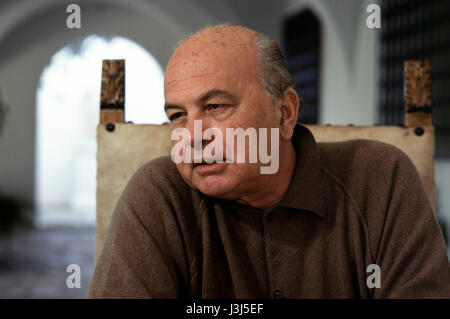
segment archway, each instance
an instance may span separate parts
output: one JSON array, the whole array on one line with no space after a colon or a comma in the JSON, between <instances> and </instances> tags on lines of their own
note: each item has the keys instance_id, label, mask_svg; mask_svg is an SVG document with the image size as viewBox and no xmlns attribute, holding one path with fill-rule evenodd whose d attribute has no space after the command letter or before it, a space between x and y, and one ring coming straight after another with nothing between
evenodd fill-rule
<instances>
[{"instance_id":1,"label":"archway","mask_svg":"<svg viewBox=\"0 0 450 319\"><path fill-rule=\"evenodd\" d=\"M36 142L36 191L35 199L37 210L37 225L90 223L95 223L96 168L96 128L99 117L99 105L101 78L101 60L122 58L126 60L126 109L125 120L137 123L150 123L157 124L167 121L163 108L163 71L153 56L136 43L122 37L107 37L96 35L91 35L82 40L64 47L56 53L42 73L37 91ZM144 106L143 101L150 104Z\"/></svg>"}]
</instances>

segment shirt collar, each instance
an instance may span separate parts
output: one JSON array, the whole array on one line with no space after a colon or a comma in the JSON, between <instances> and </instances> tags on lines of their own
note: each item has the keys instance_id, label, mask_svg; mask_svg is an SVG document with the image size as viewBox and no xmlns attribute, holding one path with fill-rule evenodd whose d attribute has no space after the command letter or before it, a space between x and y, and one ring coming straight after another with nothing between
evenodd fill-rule
<instances>
[{"instance_id":1,"label":"shirt collar","mask_svg":"<svg viewBox=\"0 0 450 319\"><path fill-rule=\"evenodd\" d=\"M274 207L285 207L309 211L325 218L325 207L326 203L324 186L323 185L318 146L311 132L303 125L297 124L294 130L293 138L292 139L296 153L296 166L288 190L279 202Z\"/></svg>"}]
</instances>

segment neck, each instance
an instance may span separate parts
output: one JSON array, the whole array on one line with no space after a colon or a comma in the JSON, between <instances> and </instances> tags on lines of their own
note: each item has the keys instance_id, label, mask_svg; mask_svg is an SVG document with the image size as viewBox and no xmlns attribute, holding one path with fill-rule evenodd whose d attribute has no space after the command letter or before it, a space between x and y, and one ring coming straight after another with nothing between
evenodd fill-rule
<instances>
[{"instance_id":1,"label":"neck","mask_svg":"<svg viewBox=\"0 0 450 319\"><path fill-rule=\"evenodd\" d=\"M271 175L261 175L261 178L257 185L258 191L243 196L236 201L256 208L267 209L279 202L287 191L294 173L296 162L296 154L292 143L290 140L284 152L280 154L280 163L278 172Z\"/></svg>"}]
</instances>

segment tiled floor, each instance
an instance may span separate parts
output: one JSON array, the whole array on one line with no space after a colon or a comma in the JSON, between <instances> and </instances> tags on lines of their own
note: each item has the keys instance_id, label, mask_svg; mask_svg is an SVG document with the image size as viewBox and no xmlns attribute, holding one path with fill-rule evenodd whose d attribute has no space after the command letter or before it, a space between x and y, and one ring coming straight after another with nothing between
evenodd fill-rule
<instances>
[{"instance_id":1,"label":"tiled floor","mask_svg":"<svg viewBox=\"0 0 450 319\"><path fill-rule=\"evenodd\" d=\"M8 250L3 252L0 259L0 298L85 298L94 268L94 254L95 232L94 226L84 225L74 227L54 225L16 234L12 239ZM68 264L78 264L81 269L81 288L67 288L66 280L70 273L65 272Z\"/></svg>"}]
</instances>

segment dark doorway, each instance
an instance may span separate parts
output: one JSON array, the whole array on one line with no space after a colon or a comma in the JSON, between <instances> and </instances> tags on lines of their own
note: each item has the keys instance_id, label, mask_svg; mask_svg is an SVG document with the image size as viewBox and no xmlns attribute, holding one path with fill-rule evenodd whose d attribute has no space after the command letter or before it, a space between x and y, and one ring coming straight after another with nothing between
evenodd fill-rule
<instances>
[{"instance_id":1,"label":"dark doorway","mask_svg":"<svg viewBox=\"0 0 450 319\"><path fill-rule=\"evenodd\" d=\"M320 98L320 69L321 29L320 22L314 13L310 10L306 9L285 19L283 25L283 49L288 70L292 74L294 82L296 83L296 89L304 107L299 117L300 122L306 124L317 124L319 120Z\"/></svg>"}]
</instances>

